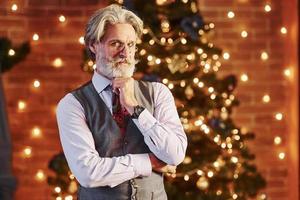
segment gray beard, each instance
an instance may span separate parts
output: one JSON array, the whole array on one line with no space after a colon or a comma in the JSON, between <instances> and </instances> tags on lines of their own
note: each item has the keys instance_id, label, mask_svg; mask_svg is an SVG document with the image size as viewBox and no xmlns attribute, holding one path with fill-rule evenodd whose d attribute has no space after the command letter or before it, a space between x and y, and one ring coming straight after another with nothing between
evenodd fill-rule
<instances>
[{"instance_id":1,"label":"gray beard","mask_svg":"<svg viewBox=\"0 0 300 200\"><path fill-rule=\"evenodd\" d=\"M101 57L99 60L99 66L97 66L97 71L101 74L105 76L110 79L117 78L127 78L132 77L135 70L135 66L138 62L139 61L133 60L131 63L127 58L124 63L118 63L123 60L119 58L115 59L113 59Z\"/></svg>"}]
</instances>

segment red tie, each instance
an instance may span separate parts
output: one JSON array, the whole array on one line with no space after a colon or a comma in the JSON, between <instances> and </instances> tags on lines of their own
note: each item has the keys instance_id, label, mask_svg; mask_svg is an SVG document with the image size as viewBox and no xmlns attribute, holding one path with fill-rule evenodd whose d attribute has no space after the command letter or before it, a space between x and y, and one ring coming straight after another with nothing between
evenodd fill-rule
<instances>
[{"instance_id":1,"label":"red tie","mask_svg":"<svg viewBox=\"0 0 300 200\"><path fill-rule=\"evenodd\" d=\"M126 116L128 116L130 115L126 109L121 105L120 100L119 90L116 90L112 92L112 103L113 117L116 122L118 125L120 129L122 135L124 136L126 132L126 128L127 124Z\"/></svg>"}]
</instances>

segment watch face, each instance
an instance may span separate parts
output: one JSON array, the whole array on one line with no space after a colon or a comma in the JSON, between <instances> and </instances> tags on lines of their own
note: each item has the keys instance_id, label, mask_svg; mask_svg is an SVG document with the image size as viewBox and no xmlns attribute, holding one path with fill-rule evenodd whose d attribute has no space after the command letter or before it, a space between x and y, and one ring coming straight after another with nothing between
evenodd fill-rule
<instances>
[{"instance_id":1,"label":"watch face","mask_svg":"<svg viewBox=\"0 0 300 200\"><path fill-rule=\"evenodd\" d=\"M141 106L137 105L139 106L135 106L134 108L134 112L132 116L134 117L132 118L138 118L141 113L142 113L145 108Z\"/></svg>"}]
</instances>

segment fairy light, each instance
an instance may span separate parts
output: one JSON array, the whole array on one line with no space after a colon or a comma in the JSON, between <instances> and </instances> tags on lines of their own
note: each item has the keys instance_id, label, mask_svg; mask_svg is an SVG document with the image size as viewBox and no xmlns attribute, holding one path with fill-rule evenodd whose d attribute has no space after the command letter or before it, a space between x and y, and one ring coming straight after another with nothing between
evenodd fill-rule
<instances>
[{"instance_id":1,"label":"fairy light","mask_svg":"<svg viewBox=\"0 0 300 200\"><path fill-rule=\"evenodd\" d=\"M147 59L149 62L153 60L153 56L152 55L148 55Z\"/></svg>"},{"instance_id":2,"label":"fairy light","mask_svg":"<svg viewBox=\"0 0 300 200\"><path fill-rule=\"evenodd\" d=\"M81 38L80 36L78 40L79 42L79 43L83 45L84 43L84 37L82 35Z\"/></svg>"},{"instance_id":3,"label":"fairy light","mask_svg":"<svg viewBox=\"0 0 300 200\"><path fill-rule=\"evenodd\" d=\"M62 197L56 197L56 200L62 200Z\"/></svg>"},{"instance_id":4,"label":"fairy light","mask_svg":"<svg viewBox=\"0 0 300 200\"><path fill-rule=\"evenodd\" d=\"M226 61L227 60L230 58L230 54L228 52L224 52L223 57Z\"/></svg>"},{"instance_id":5,"label":"fairy light","mask_svg":"<svg viewBox=\"0 0 300 200\"><path fill-rule=\"evenodd\" d=\"M26 107L26 103L24 101L20 100L18 103L18 109L19 111L23 111Z\"/></svg>"},{"instance_id":6,"label":"fairy light","mask_svg":"<svg viewBox=\"0 0 300 200\"><path fill-rule=\"evenodd\" d=\"M198 54L202 54L203 53L203 49L199 48L198 47L197 52Z\"/></svg>"},{"instance_id":7,"label":"fairy light","mask_svg":"<svg viewBox=\"0 0 300 200\"><path fill-rule=\"evenodd\" d=\"M59 21L62 23L66 21L66 19L64 15L60 15L59 17Z\"/></svg>"},{"instance_id":8,"label":"fairy light","mask_svg":"<svg viewBox=\"0 0 300 200\"><path fill-rule=\"evenodd\" d=\"M261 53L261 59L265 61L265 59L266 61L269 57L268 53L264 51L264 52Z\"/></svg>"},{"instance_id":9,"label":"fairy light","mask_svg":"<svg viewBox=\"0 0 300 200\"><path fill-rule=\"evenodd\" d=\"M233 11L229 11L227 14L227 17L230 18L234 18L235 17L235 13Z\"/></svg>"},{"instance_id":10,"label":"fairy light","mask_svg":"<svg viewBox=\"0 0 300 200\"><path fill-rule=\"evenodd\" d=\"M10 56L14 56L15 55L15 51L13 49L9 49L8 54Z\"/></svg>"},{"instance_id":11,"label":"fairy light","mask_svg":"<svg viewBox=\"0 0 300 200\"><path fill-rule=\"evenodd\" d=\"M246 38L248 36L248 32L244 30L241 32L241 37L244 38Z\"/></svg>"},{"instance_id":12,"label":"fairy light","mask_svg":"<svg viewBox=\"0 0 300 200\"><path fill-rule=\"evenodd\" d=\"M70 195L69 195L65 197L65 200L73 200L73 197Z\"/></svg>"},{"instance_id":13,"label":"fairy light","mask_svg":"<svg viewBox=\"0 0 300 200\"><path fill-rule=\"evenodd\" d=\"M181 88L182 87L185 87L186 85L186 83L183 79L180 83Z\"/></svg>"},{"instance_id":14,"label":"fairy light","mask_svg":"<svg viewBox=\"0 0 300 200\"><path fill-rule=\"evenodd\" d=\"M270 12L271 10L271 6L268 4L267 3L264 7L265 12Z\"/></svg>"},{"instance_id":15,"label":"fairy light","mask_svg":"<svg viewBox=\"0 0 300 200\"><path fill-rule=\"evenodd\" d=\"M188 3L188 0L182 0L183 3Z\"/></svg>"},{"instance_id":16,"label":"fairy light","mask_svg":"<svg viewBox=\"0 0 300 200\"><path fill-rule=\"evenodd\" d=\"M31 131L31 133L32 137L37 138L41 136L41 129L38 127L34 127Z\"/></svg>"},{"instance_id":17,"label":"fairy light","mask_svg":"<svg viewBox=\"0 0 300 200\"><path fill-rule=\"evenodd\" d=\"M281 27L280 32L283 34L287 34L287 30L286 27Z\"/></svg>"},{"instance_id":18,"label":"fairy light","mask_svg":"<svg viewBox=\"0 0 300 200\"><path fill-rule=\"evenodd\" d=\"M54 190L56 193L60 193L61 192L61 188L58 186L54 188Z\"/></svg>"},{"instance_id":19,"label":"fairy light","mask_svg":"<svg viewBox=\"0 0 300 200\"><path fill-rule=\"evenodd\" d=\"M173 39L172 38L168 38L167 42L170 44L174 43L173 42Z\"/></svg>"},{"instance_id":20,"label":"fairy light","mask_svg":"<svg viewBox=\"0 0 300 200\"><path fill-rule=\"evenodd\" d=\"M234 156L232 157L231 158L231 162L236 163L238 162L238 158Z\"/></svg>"},{"instance_id":21,"label":"fairy light","mask_svg":"<svg viewBox=\"0 0 300 200\"><path fill-rule=\"evenodd\" d=\"M145 49L141 49L140 53L138 53L142 56L146 54L146 50Z\"/></svg>"},{"instance_id":22,"label":"fairy light","mask_svg":"<svg viewBox=\"0 0 300 200\"><path fill-rule=\"evenodd\" d=\"M277 145L281 144L282 140L283 139L279 136L276 136L274 139L274 144Z\"/></svg>"},{"instance_id":23,"label":"fairy light","mask_svg":"<svg viewBox=\"0 0 300 200\"><path fill-rule=\"evenodd\" d=\"M247 74L242 74L240 78L242 80L240 81L247 82L248 80L249 79Z\"/></svg>"},{"instance_id":24,"label":"fairy light","mask_svg":"<svg viewBox=\"0 0 300 200\"><path fill-rule=\"evenodd\" d=\"M284 70L284 75L287 77L291 77L291 73L292 75L291 70L291 69L288 68Z\"/></svg>"},{"instance_id":25,"label":"fairy light","mask_svg":"<svg viewBox=\"0 0 300 200\"><path fill-rule=\"evenodd\" d=\"M187 42L188 41L184 38L182 38L181 41L182 44L186 44Z\"/></svg>"},{"instance_id":26,"label":"fairy light","mask_svg":"<svg viewBox=\"0 0 300 200\"><path fill-rule=\"evenodd\" d=\"M39 39L39 35L36 33L34 33L32 37L32 38L34 41L38 41Z\"/></svg>"},{"instance_id":27,"label":"fairy light","mask_svg":"<svg viewBox=\"0 0 300 200\"><path fill-rule=\"evenodd\" d=\"M143 34L146 34L150 31L148 29L143 29Z\"/></svg>"},{"instance_id":28,"label":"fairy light","mask_svg":"<svg viewBox=\"0 0 300 200\"><path fill-rule=\"evenodd\" d=\"M168 84L168 88L171 89L175 88L174 87L174 85L175 84L172 83Z\"/></svg>"},{"instance_id":29,"label":"fairy light","mask_svg":"<svg viewBox=\"0 0 300 200\"><path fill-rule=\"evenodd\" d=\"M269 103L271 99L269 95L267 94L266 94L262 97L262 101L265 103Z\"/></svg>"},{"instance_id":30,"label":"fairy light","mask_svg":"<svg viewBox=\"0 0 300 200\"><path fill-rule=\"evenodd\" d=\"M16 12L18 8L17 4L13 4L11 7L11 9L14 13L15 10Z\"/></svg>"},{"instance_id":31,"label":"fairy light","mask_svg":"<svg viewBox=\"0 0 300 200\"><path fill-rule=\"evenodd\" d=\"M267 199L267 195L266 194L262 194L259 196L261 200L266 200Z\"/></svg>"},{"instance_id":32,"label":"fairy light","mask_svg":"<svg viewBox=\"0 0 300 200\"><path fill-rule=\"evenodd\" d=\"M63 62L61 58L56 58L53 62L53 66L57 68L59 68L63 66Z\"/></svg>"},{"instance_id":33,"label":"fairy light","mask_svg":"<svg viewBox=\"0 0 300 200\"><path fill-rule=\"evenodd\" d=\"M189 175L185 175L184 178L185 181L188 181L189 179Z\"/></svg>"},{"instance_id":34,"label":"fairy light","mask_svg":"<svg viewBox=\"0 0 300 200\"><path fill-rule=\"evenodd\" d=\"M193 79L193 81L196 85L199 81L199 77L198 79L197 77Z\"/></svg>"},{"instance_id":35,"label":"fairy light","mask_svg":"<svg viewBox=\"0 0 300 200\"><path fill-rule=\"evenodd\" d=\"M192 161L191 157L187 156L186 156L183 161L184 164L190 164Z\"/></svg>"},{"instance_id":36,"label":"fairy light","mask_svg":"<svg viewBox=\"0 0 300 200\"><path fill-rule=\"evenodd\" d=\"M165 84L167 84L168 83L168 79L165 78L161 81Z\"/></svg>"},{"instance_id":37,"label":"fairy light","mask_svg":"<svg viewBox=\"0 0 300 200\"><path fill-rule=\"evenodd\" d=\"M284 152L280 152L278 155L279 159L283 160L285 157L285 153Z\"/></svg>"},{"instance_id":38,"label":"fairy light","mask_svg":"<svg viewBox=\"0 0 300 200\"><path fill-rule=\"evenodd\" d=\"M38 170L36 174L35 173L35 178L37 181L41 181L45 180L45 176L46 177L44 172L42 171L44 170Z\"/></svg>"},{"instance_id":39,"label":"fairy light","mask_svg":"<svg viewBox=\"0 0 300 200\"><path fill-rule=\"evenodd\" d=\"M157 58L155 61L156 64L160 64L161 63L161 59Z\"/></svg>"},{"instance_id":40,"label":"fairy light","mask_svg":"<svg viewBox=\"0 0 300 200\"><path fill-rule=\"evenodd\" d=\"M216 97L216 94L211 94L210 97L213 101Z\"/></svg>"},{"instance_id":41,"label":"fairy light","mask_svg":"<svg viewBox=\"0 0 300 200\"><path fill-rule=\"evenodd\" d=\"M197 175L202 176L204 173L202 170L197 170Z\"/></svg>"},{"instance_id":42,"label":"fairy light","mask_svg":"<svg viewBox=\"0 0 300 200\"><path fill-rule=\"evenodd\" d=\"M26 147L23 149L23 153L24 157L28 158L32 156L32 148L30 147Z\"/></svg>"},{"instance_id":43,"label":"fairy light","mask_svg":"<svg viewBox=\"0 0 300 200\"><path fill-rule=\"evenodd\" d=\"M276 120L280 121L281 120L283 119L283 114L281 113L276 113L275 116Z\"/></svg>"},{"instance_id":44,"label":"fairy light","mask_svg":"<svg viewBox=\"0 0 300 200\"><path fill-rule=\"evenodd\" d=\"M208 90L209 94L210 93L214 92L214 88L213 87L209 87Z\"/></svg>"},{"instance_id":45,"label":"fairy light","mask_svg":"<svg viewBox=\"0 0 300 200\"><path fill-rule=\"evenodd\" d=\"M234 193L232 196L233 199L237 199L238 197L238 195Z\"/></svg>"},{"instance_id":46,"label":"fairy light","mask_svg":"<svg viewBox=\"0 0 300 200\"><path fill-rule=\"evenodd\" d=\"M39 80L34 80L33 85L34 88L39 88L41 84Z\"/></svg>"},{"instance_id":47,"label":"fairy light","mask_svg":"<svg viewBox=\"0 0 300 200\"><path fill-rule=\"evenodd\" d=\"M154 45L155 42L152 38L149 42L150 45Z\"/></svg>"},{"instance_id":48,"label":"fairy light","mask_svg":"<svg viewBox=\"0 0 300 200\"><path fill-rule=\"evenodd\" d=\"M214 176L214 175L213 171L208 171L207 176L210 178Z\"/></svg>"}]
</instances>

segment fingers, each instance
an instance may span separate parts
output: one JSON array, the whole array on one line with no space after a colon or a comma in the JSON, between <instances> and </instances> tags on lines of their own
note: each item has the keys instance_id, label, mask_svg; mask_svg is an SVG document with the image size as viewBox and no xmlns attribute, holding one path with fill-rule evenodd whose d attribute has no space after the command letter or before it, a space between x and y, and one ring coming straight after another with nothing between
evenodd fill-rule
<instances>
[{"instance_id":1,"label":"fingers","mask_svg":"<svg viewBox=\"0 0 300 200\"><path fill-rule=\"evenodd\" d=\"M124 88L126 85L127 84L131 81L133 81L133 78L116 78L112 81L112 85L114 89L117 88Z\"/></svg>"}]
</instances>

